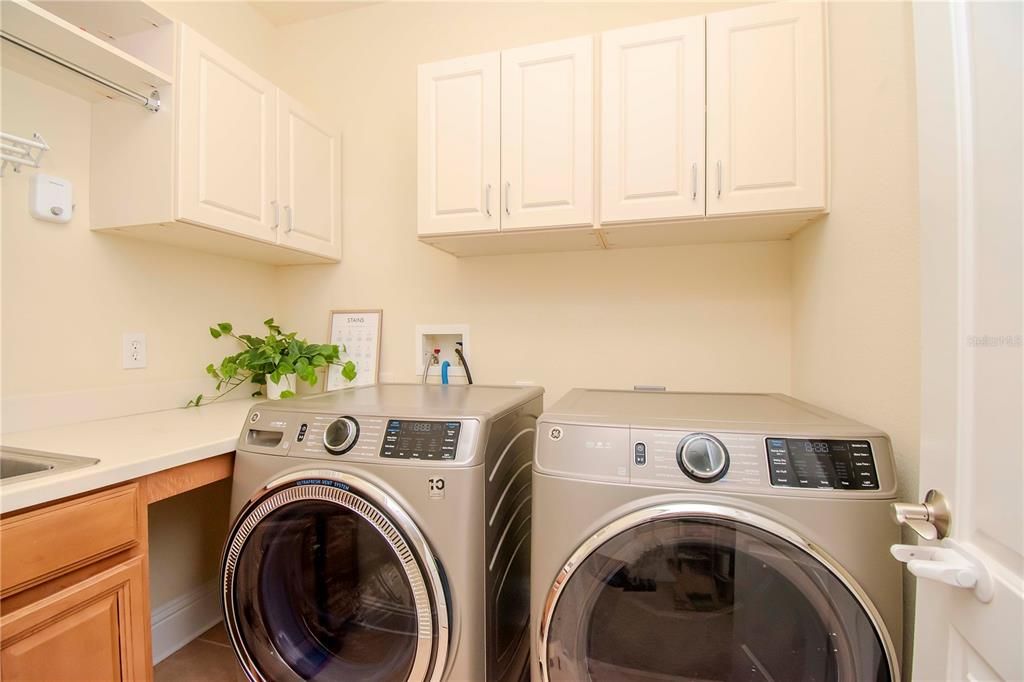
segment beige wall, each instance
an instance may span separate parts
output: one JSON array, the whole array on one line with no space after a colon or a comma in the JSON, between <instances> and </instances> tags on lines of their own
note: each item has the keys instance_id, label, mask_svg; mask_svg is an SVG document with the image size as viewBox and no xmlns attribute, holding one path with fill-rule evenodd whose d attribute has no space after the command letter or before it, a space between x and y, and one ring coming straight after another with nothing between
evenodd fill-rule
<instances>
[{"instance_id":1,"label":"beige wall","mask_svg":"<svg viewBox=\"0 0 1024 682\"><path fill-rule=\"evenodd\" d=\"M832 106L832 212L825 220L799 232L793 241L792 388L794 395L881 428L890 434L899 463L899 483L904 497L916 497L919 429L919 245L913 37L911 7L904 3L833 3L830 7Z\"/></svg>"},{"instance_id":2,"label":"beige wall","mask_svg":"<svg viewBox=\"0 0 1024 682\"><path fill-rule=\"evenodd\" d=\"M27 137L38 130L51 146L40 171L73 181L76 217L66 226L34 220L28 213L28 182L35 171L7 172L2 181L2 395L5 407L26 395L83 392L117 404L104 389L123 389L127 399L122 412L129 413L142 385L163 391L164 408L184 403L195 386L205 386L205 364L236 349L210 338L206 330L211 323L225 319L253 328L277 309L274 267L89 232L89 155L103 151L90 149L91 104L77 97L6 69L2 71L2 130ZM271 25L244 3L167 3L167 13L198 25L213 39L228 46L255 67L269 69ZM121 335L128 331L146 332L149 364L146 369L121 369ZM19 417L8 428L18 428Z\"/></svg>"},{"instance_id":3,"label":"beige wall","mask_svg":"<svg viewBox=\"0 0 1024 682\"><path fill-rule=\"evenodd\" d=\"M273 267L89 232L89 155L103 151L90 148L91 104L77 97L6 69L0 74L0 121L3 131L26 136L38 130L51 146L40 171L73 181L76 217L66 226L38 221L28 215L28 181L35 171L6 172L2 182L2 248L0 252L0 324L2 328L2 394L6 428L39 425L75 416L24 413L49 404L46 395L78 392L83 403L120 413L139 411L139 405L169 407L183 404L197 388L210 388L203 367L235 349L210 338L206 328L222 319L255 328L278 308ZM152 604L156 607L215 578L226 525L229 486L220 485L155 506L150 517ZM267 70L272 54L268 44L270 25L245 4L171 4L160 9L196 26L256 68ZM146 332L149 360L147 369L121 369L121 334L127 331Z\"/></svg>"},{"instance_id":4,"label":"beige wall","mask_svg":"<svg viewBox=\"0 0 1024 682\"><path fill-rule=\"evenodd\" d=\"M344 261L341 267L307 266L282 269L280 279L284 300L295 302L281 312L285 321L309 334L323 333L329 308L384 308L382 375L389 380L415 380L414 328L417 323L468 323L471 330L470 358L476 380L491 383L530 381L545 386L549 403L575 385L628 388L641 383L667 385L670 389L788 391L790 383L790 245L785 242L457 259L416 241L416 67L418 63L587 33L706 10L708 5L650 4L394 4L384 3L281 29L277 81L327 114L343 133L343 185Z\"/></svg>"},{"instance_id":5,"label":"beige wall","mask_svg":"<svg viewBox=\"0 0 1024 682\"><path fill-rule=\"evenodd\" d=\"M793 240L792 395L873 425L889 433L893 443L901 498L917 498L919 449L920 351L919 234L912 9L908 3L842 3L830 4L831 83L832 212L825 220L802 231ZM909 670L912 644L915 580L905 575L905 665Z\"/></svg>"}]
</instances>

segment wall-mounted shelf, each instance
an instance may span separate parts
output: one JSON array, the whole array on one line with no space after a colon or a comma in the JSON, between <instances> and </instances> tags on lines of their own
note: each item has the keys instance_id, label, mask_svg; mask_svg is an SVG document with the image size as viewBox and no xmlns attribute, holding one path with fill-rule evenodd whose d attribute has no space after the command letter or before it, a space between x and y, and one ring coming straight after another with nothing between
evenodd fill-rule
<instances>
[{"instance_id":1,"label":"wall-mounted shelf","mask_svg":"<svg viewBox=\"0 0 1024 682\"><path fill-rule=\"evenodd\" d=\"M157 97L152 93L173 84L173 22L141 2L53 2L36 4L23 0L5 0L0 7L0 25L2 29L4 66L92 100L110 98L133 100L155 110Z\"/></svg>"},{"instance_id":2,"label":"wall-mounted shelf","mask_svg":"<svg viewBox=\"0 0 1024 682\"><path fill-rule=\"evenodd\" d=\"M8 133L0 133L0 177L2 177L7 167L11 166L15 172L20 172L21 167L39 168L42 155L50 148L40 134L34 133L31 139L19 137Z\"/></svg>"}]
</instances>

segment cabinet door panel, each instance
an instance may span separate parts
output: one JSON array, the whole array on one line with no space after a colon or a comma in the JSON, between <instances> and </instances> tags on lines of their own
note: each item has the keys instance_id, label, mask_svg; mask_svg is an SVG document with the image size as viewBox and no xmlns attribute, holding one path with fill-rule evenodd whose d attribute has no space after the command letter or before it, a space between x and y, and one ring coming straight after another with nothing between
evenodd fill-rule
<instances>
[{"instance_id":1,"label":"cabinet door panel","mask_svg":"<svg viewBox=\"0 0 1024 682\"><path fill-rule=\"evenodd\" d=\"M181 219L266 241L275 241L272 205L276 191L276 137L275 110L276 88L226 53L186 27L182 27L179 85L180 96L178 112L180 137L178 179L179 183L178 212Z\"/></svg>"},{"instance_id":2,"label":"cabinet door panel","mask_svg":"<svg viewBox=\"0 0 1024 682\"><path fill-rule=\"evenodd\" d=\"M326 125L317 121L316 117L286 94L279 93L278 119L279 125L279 201L281 205L279 236L281 244L332 258L340 258L341 219L340 214L340 138Z\"/></svg>"},{"instance_id":3,"label":"cabinet door panel","mask_svg":"<svg viewBox=\"0 0 1024 682\"><path fill-rule=\"evenodd\" d=\"M823 8L819 3L784 2L761 5L707 16L708 101L708 215L824 208L826 191L826 88Z\"/></svg>"},{"instance_id":4,"label":"cabinet door panel","mask_svg":"<svg viewBox=\"0 0 1024 682\"><path fill-rule=\"evenodd\" d=\"M502 55L502 230L593 224L594 141L593 37L585 37L504 51Z\"/></svg>"},{"instance_id":5,"label":"cabinet door panel","mask_svg":"<svg viewBox=\"0 0 1024 682\"><path fill-rule=\"evenodd\" d=\"M705 111L704 17L695 17L602 33L602 165L601 222L665 219L704 216Z\"/></svg>"},{"instance_id":6,"label":"cabinet door panel","mask_svg":"<svg viewBox=\"0 0 1024 682\"><path fill-rule=\"evenodd\" d=\"M1 619L0 664L5 682L47 682L53 680L150 680L152 667L145 646L149 625L144 599L143 557L136 557L82 582L32 604L5 614Z\"/></svg>"},{"instance_id":7,"label":"cabinet door panel","mask_svg":"<svg viewBox=\"0 0 1024 682\"><path fill-rule=\"evenodd\" d=\"M498 201L500 137L499 53L489 54L420 66L418 77L418 233L425 234L498 231L500 227Z\"/></svg>"}]
</instances>

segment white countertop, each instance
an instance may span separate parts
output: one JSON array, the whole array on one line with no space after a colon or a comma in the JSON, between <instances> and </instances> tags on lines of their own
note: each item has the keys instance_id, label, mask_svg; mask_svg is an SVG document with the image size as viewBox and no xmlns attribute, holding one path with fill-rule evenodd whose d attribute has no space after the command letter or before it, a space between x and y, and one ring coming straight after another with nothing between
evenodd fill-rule
<instances>
[{"instance_id":1,"label":"white countertop","mask_svg":"<svg viewBox=\"0 0 1024 682\"><path fill-rule=\"evenodd\" d=\"M93 465L21 481L16 479L0 484L0 514L112 485L185 464L233 451L247 413L256 400L233 400L191 408L183 408L0 435L2 447L93 458L100 460Z\"/></svg>"}]
</instances>

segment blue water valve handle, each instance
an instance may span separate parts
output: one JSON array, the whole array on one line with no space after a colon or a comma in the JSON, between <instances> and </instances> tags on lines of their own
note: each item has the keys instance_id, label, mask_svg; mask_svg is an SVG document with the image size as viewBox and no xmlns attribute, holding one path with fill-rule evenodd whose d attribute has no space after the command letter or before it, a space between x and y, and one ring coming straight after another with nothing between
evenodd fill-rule
<instances>
[{"instance_id":1,"label":"blue water valve handle","mask_svg":"<svg viewBox=\"0 0 1024 682\"><path fill-rule=\"evenodd\" d=\"M449 384L449 368L451 363L447 360L442 362L441 369L441 384L445 385Z\"/></svg>"}]
</instances>

